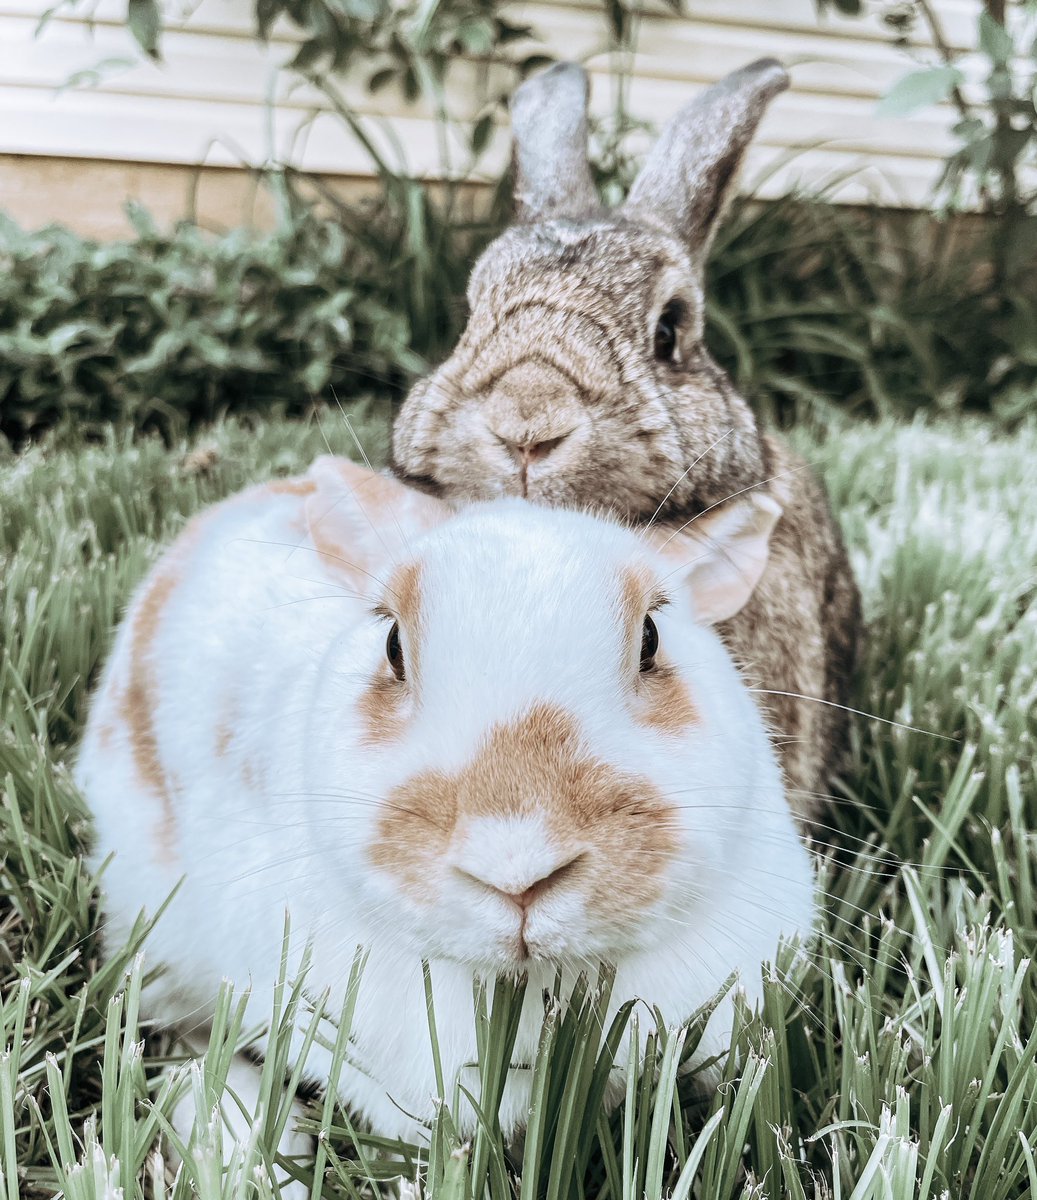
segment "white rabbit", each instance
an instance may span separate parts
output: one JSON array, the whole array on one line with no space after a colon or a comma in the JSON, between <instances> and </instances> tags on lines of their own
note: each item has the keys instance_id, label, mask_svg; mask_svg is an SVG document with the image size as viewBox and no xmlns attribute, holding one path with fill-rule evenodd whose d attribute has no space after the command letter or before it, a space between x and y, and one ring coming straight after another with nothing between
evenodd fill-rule
<instances>
[{"instance_id":1,"label":"white rabbit","mask_svg":"<svg viewBox=\"0 0 1037 1200\"><path fill-rule=\"evenodd\" d=\"M337 1012L358 943L368 948L341 1097L381 1134L419 1138L437 1096L420 962L429 959L447 1088L475 1050L472 975L527 972L531 983L515 1054L531 1061L539 1033L540 997L560 966L574 970L605 959L616 964L615 1004L637 995L679 1021L707 1002L733 971L752 998L782 936L809 936L815 913L812 869L786 802L773 749L756 708L709 622L726 619L746 601L766 564L768 538L781 509L772 496L755 493L716 510L676 536L633 531L585 514L504 499L461 511L346 461L325 458L303 477L252 488L195 518L135 594L92 709L78 764L78 781L96 818L95 866L114 854L102 877L108 938L118 947L143 909L153 914L183 880L146 943L146 964L163 969L145 991L146 1015L166 1025L203 1029L222 978L251 987L250 1024L267 1020L289 911L298 955L311 939L310 994L329 989ZM529 1072L515 1072L500 1110L504 1128L520 1128L528 1102ZM731 1028L730 998L713 1016L700 1052L720 1054ZM315 1045L306 1072L326 1074L328 1053Z\"/></svg>"}]
</instances>

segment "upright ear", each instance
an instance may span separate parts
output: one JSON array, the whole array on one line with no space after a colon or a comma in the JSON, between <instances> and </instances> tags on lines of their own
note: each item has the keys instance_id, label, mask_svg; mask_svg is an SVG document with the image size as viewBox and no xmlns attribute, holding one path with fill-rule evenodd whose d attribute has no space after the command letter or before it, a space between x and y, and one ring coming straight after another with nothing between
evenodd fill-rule
<instances>
[{"instance_id":1,"label":"upright ear","mask_svg":"<svg viewBox=\"0 0 1037 1200\"><path fill-rule=\"evenodd\" d=\"M587 107L589 84L586 72L574 63L559 63L519 86L510 103L516 175L515 199L518 219L527 222L562 217L580 218L589 215L599 206L587 155Z\"/></svg>"},{"instance_id":2,"label":"upright ear","mask_svg":"<svg viewBox=\"0 0 1037 1200\"><path fill-rule=\"evenodd\" d=\"M312 465L306 477L315 486L306 499L305 511L308 533L325 569L363 593L373 592L379 580L408 553L411 541L448 518L450 511L446 503L411 488L396 479L361 466L341 457L321 456Z\"/></svg>"},{"instance_id":3,"label":"upright ear","mask_svg":"<svg viewBox=\"0 0 1037 1200\"><path fill-rule=\"evenodd\" d=\"M714 624L732 617L748 602L767 565L771 534L783 510L772 495L750 492L704 514L684 527L672 531L662 527L652 528L647 535L654 546L673 567L671 578L678 576L689 595L695 619L704 624Z\"/></svg>"},{"instance_id":4,"label":"upright ear","mask_svg":"<svg viewBox=\"0 0 1037 1200\"><path fill-rule=\"evenodd\" d=\"M675 230L700 266L704 264L715 230L733 194L740 164L770 100L789 86L789 75L777 60L766 58L749 64L706 89L677 113L664 129L635 182L623 209L624 215Z\"/></svg>"}]
</instances>

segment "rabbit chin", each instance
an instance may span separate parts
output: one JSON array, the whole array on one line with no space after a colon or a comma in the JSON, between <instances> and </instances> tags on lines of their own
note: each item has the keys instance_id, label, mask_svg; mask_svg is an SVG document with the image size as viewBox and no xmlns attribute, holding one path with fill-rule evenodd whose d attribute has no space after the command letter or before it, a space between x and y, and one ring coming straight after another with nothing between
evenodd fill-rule
<instances>
[{"instance_id":1,"label":"rabbit chin","mask_svg":"<svg viewBox=\"0 0 1037 1200\"><path fill-rule=\"evenodd\" d=\"M665 921L628 919L595 920L589 911L590 906L579 893L568 893L536 902L525 913L506 898L489 896L474 902L465 888L444 888L432 921L422 921L416 940L422 956L447 960L492 974L523 974L540 968L588 968L600 962L617 963L638 950L663 941Z\"/></svg>"}]
</instances>

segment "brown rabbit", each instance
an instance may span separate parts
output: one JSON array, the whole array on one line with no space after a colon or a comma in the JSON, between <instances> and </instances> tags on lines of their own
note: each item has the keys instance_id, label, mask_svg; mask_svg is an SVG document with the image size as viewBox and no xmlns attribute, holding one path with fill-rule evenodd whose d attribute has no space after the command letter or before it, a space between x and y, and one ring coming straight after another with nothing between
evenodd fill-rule
<instances>
[{"instance_id":1,"label":"brown rabbit","mask_svg":"<svg viewBox=\"0 0 1037 1200\"><path fill-rule=\"evenodd\" d=\"M587 159L587 75L578 65L560 64L518 88L512 102L518 220L489 246L473 270L469 288L470 319L453 355L410 392L394 430L394 467L401 477L450 497L476 498L518 493L547 503L605 508L641 524L653 519L678 526L751 487L779 490L785 512L772 537L769 564L750 602L719 630L757 692L781 752L793 809L806 820L814 815L845 740L847 693L861 630L859 596L843 544L821 484L780 438L761 432L749 406L703 345L704 268L714 232L733 193L737 169L769 100L789 84L782 65L765 58L726 77L691 101L665 128L621 208L606 213L598 202Z\"/></svg>"}]
</instances>

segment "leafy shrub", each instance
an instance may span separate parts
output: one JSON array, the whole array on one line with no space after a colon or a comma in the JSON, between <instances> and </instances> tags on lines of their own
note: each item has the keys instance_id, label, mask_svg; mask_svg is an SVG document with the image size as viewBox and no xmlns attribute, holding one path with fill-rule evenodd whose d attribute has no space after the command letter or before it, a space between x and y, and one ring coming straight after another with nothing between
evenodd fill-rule
<instances>
[{"instance_id":1,"label":"leafy shrub","mask_svg":"<svg viewBox=\"0 0 1037 1200\"><path fill-rule=\"evenodd\" d=\"M136 239L102 246L56 228L28 235L0 218L0 432L16 445L54 426L92 434L111 421L173 435L227 412L296 414L363 393L399 399L412 378L449 352L465 317L464 288L472 258L506 217L501 199L477 220L452 191L432 197L418 182L386 174L377 206L360 208L338 202L329 216L292 202L277 233L262 235L239 231L217 238L187 224L163 235L138 212ZM1024 263L1007 275L994 265L996 226L935 223L929 216L848 211L822 201L791 197L768 205L739 201L718 239L710 265L707 335L711 348L761 414L779 425L806 418L908 416L923 409L986 411L1008 424L1033 411L1037 391L1037 284Z\"/></svg>"},{"instance_id":2,"label":"leafy shrub","mask_svg":"<svg viewBox=\"0 0 1037 1200\"><path fill-rule=\"evenodd\" d=\"M853 211L815 199L789 197L767 205L740 200L715 244L709 270L707 337L715 354L764 416L782 425L810 416L909 416L920 411L981 411L1009 425L1037 408L1037 281L1029 267L1033 256L1021 254L1012 268L1001 268L1003 228L993 221L971 218L936 222L928 213L890 213L879 210ZM1016 236L1029 238L1037 250L1037 218L1019 223Z\"/></svg>"},{"instance_id":3,"label":"leafy shrub","mask_svg":"<svg viewBox=\"0 0 1037 1200\"><path fill-rule=\"evenodd\" d=\"M393 389L424 363L411 349L407 316L388 304L384 263L372 262L362 246L337 223L303 211L272 235L259 236L240 230L215 239L189 223L163 235L138 211L134 240L100 245L57 227L29 234L0 217L0 432L15 444L51 426L68 423L88 432L109 421L171 432L234 411L298 413L339 391L350 392L371 381Z\"/></svg>"}]
</instances>

